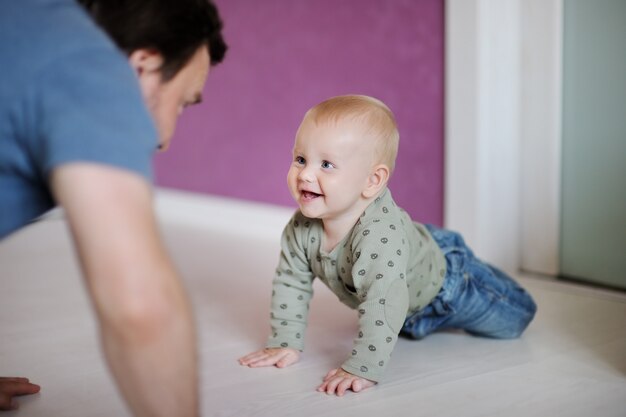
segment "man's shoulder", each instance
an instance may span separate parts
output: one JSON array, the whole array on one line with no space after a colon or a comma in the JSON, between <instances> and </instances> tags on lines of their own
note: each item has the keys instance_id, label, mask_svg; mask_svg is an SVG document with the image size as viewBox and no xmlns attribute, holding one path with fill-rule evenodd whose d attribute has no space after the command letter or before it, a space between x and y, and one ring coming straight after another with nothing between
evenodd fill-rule
<instances>
[{"instance_id":1,"label":"man's shoulder","mask_svg":"<svg viewBox=\"0 0 626 417\"><path fill-rule=\"evenodd\" d=\"M79 4L74 0L22 0L18 1L4 1L0 3L0 50L5 60L12 63L5 70L4 78L22 77L26 79L64 59L83 52L91 52L95 50L112 60L120 62L124 61L123 56L106 34L99 29Z\"/></svg>"}]
</instances>

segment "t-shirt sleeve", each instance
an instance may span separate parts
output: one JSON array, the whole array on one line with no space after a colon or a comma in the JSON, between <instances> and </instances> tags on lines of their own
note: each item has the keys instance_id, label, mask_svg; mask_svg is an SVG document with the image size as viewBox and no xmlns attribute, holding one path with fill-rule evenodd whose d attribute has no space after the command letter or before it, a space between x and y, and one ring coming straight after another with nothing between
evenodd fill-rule
<instances>
[{"instance_id":1,"label":"t-shirt sleeve","mask_svg":"<svg viewBox=\"0 0 626 417\"><path fill-rule=\"evenodd\" d=\"M74 51L44 68L33 85L28 87L25 129L33 129L24 137L31 141L29 149L44 178L48 177L52 169L62 164L70 162L91 162L109 165L132 171L152 180L152 157L157 145L157 136L153 122L144 104L136 77L124 56L112 48L101 47Z\"/></svg>"},{"instance_id":2,"label":"t-shirt sleeve","mask_svg":"<svg viewBox=\"0 0 626 417\"><path fill-rule=\"evenodd\" d=\"M302 216L296 213L286 226L282 234L280 258L272 286L271 317L271 332L266 347L287 347L299 350L304 350L304 341L309 309L309 304L313 294L313 283L314 275L311 270L306 251L305 244L308 229L303 226L304 221Z\"/></svg>"},{"instance_id":3,"label":"t-shirt sleeve","mask_svg":"<svg viewBox=\"0 0 626 417\"><path fill-rule=\"evenodd\" d=\"M352 270L352 276L356 290L361 302L358 307L359 319L359 329L350 357L342 365L343 369L355 375L374 381L379 381L388 365L394 347L408 310L409 300L406 279L409 251L402 229L391 223L382 221L357 227L355 237L352 242L353 250L357 254Z\"/></svg>"}]
</instances>

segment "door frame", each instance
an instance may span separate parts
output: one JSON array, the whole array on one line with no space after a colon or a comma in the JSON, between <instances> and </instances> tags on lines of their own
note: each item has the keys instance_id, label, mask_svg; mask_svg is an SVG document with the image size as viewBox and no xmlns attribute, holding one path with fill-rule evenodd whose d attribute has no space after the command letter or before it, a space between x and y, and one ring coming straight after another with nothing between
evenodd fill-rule
<instances>
[{"instance_id":1,"label":"door frame","mask_svg":"<svg viewBox=\"0 0 626 417\"><path fill-rule=\"evenodd\" d=\"M445 170L444 225L463 233L467 241L483 259L496 264L510 272L524 270L557 276L559 269L562 97L562 40L563 0L445 0L446 72L445 121Z\"/></svg>"}]
</instances>

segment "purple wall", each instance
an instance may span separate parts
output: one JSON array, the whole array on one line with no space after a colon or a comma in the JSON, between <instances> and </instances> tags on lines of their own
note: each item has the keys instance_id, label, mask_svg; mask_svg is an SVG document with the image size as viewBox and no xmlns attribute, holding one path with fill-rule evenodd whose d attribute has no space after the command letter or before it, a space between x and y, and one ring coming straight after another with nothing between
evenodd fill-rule
<instances>
[{"instance_id":1,"label":"purple wall","mask_svg":"<svg viewBox=\"0 0 626 417\"><path fill-rule=\"evenodd\" d=\"M397 166L390 187L397 202L419 221L443 224L443 87L444 9L443 0L216 0L225 24L225 37L230 47L225 62L212 70L206 86L204 104L186 110L180 121L172 146L168 152L156 156L157 185L295 207L286 186L286 174L290 164L294 134L306 110L320 101L334 95L353 93L372 95L384 101L397 116L401 139Z\"/></svg>"}]
</instances>

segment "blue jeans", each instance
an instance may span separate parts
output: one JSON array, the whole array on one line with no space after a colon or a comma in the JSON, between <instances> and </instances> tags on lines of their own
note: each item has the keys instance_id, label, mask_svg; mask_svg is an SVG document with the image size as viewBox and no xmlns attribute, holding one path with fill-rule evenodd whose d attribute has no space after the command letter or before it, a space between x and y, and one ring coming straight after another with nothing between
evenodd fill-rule
<instances>
[{"instance_id":1,"label":"blue jeans","mask_svg":"<svg viewBox=\"0 0 626 417\"><path fill-rule=\"evenodd\" d=\"M459 233L426 225L445 256L447 265L447 273L440 291L427 307L407 317L400 333L415 339L420 339L433 332L443 329L462 329L474 335L503 339L519 337L533 318L537 307L531 296L510 277L498 269L476 258Z\"/></svg>"}]
</instances>

